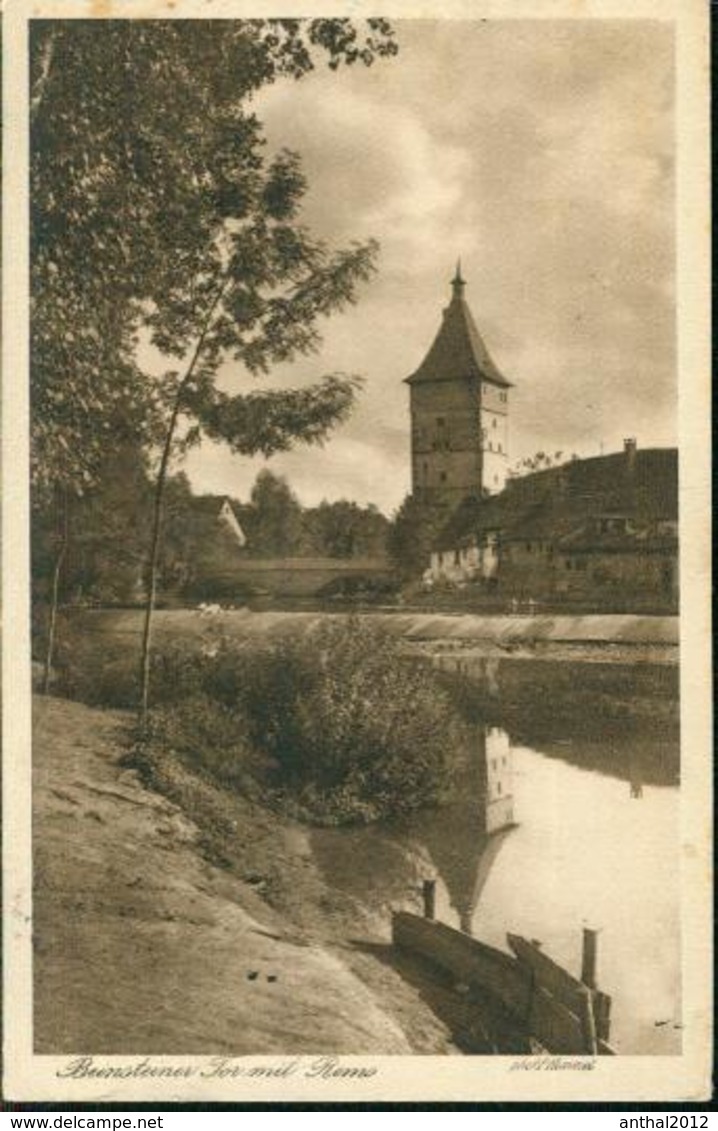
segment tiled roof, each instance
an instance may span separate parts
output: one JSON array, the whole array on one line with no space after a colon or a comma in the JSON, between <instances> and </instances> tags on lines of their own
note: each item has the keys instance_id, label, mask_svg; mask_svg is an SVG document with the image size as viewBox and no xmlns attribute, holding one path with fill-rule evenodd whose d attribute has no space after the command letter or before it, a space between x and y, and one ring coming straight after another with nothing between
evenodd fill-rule
<instances>
[{"instance_id":1,"label":"tiled roof","mask_svg":"<svg viewBox=\"0 0 718 1131\"><path fill-rule=\"evenodd\" d=\"M483 499L467 499L457 508L440 533L436 543L436 549L455 549L474 533L499 530L503 541L542 539L560 540L580 530L582 543L588 536L584 534L588 519L600 516L625 516L639 525L678 520L677 449L646 449L636 452L632 463L625 452L576 461L514 479L500 494ZM656 538L676 542L671 534L653 536L651 547L657 546ZM597 534L591 534L591 545L597 544ZM632 547L637 545L635 536L628 536Z\"/></svg>"},{"instance_id":2,"label":"tiled roof","mask_svg":"<svg viewBox=\"0 0 718 1131\"><path fill-rule=\"evenodd\" d=\"M462 380L471 377L479 378L506 389L513 384L507 380L495 365L479 332L463 295L464 282L458 274L452 283L453 295L450 303L444 312L442 324L430 349L421 365L406 381L410 384L426 382Z\"/></svg>"},{"instance_id":3,"label":"tiled roof","mask_svg":"<svg viewBox=\"0 0 718 1131\"><path fill-rule=\"evenodd\" d=\"M677 540L676 535L666 534L655 534L647 530L599 533L590 524L587 525L558 540L558 548L563 551L572 553L593 552L627 552L639 550L645 552L675 548Z\"/></svg>"},{"instance_id":4,"label":"tiled roof","mask_svg":"<svg viewBox=\"0 0 718 1131\"><path fill-rule=\"evenodd\" d=\"M220 495L207 494L199 496L194 496L191 501L192 509L198 514L203 514L213 518L218 518L225 503L228 503L236 520L237 517L236 511L231 499L225 495Z\"/></svg>"}]
</instances>

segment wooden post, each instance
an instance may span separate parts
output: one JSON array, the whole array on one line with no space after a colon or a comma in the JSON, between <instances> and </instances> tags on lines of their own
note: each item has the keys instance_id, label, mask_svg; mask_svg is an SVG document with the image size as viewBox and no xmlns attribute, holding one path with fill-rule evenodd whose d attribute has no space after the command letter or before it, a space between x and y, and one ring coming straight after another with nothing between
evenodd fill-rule
<instances>
[{"instance_id":1,"label":"wooden post","mask_svg":"<svg viewBox=\"0 0 718 1131\"><path fill-rule=\"evenodd\" d=\"M610 1022L611 1000L610 996L597 990L594 995L593 1006L597 1038L601 1041L608 1042L610 1039Z\"/></svg>"},{"instance_id":2,"label":"wooden post","mask_svg":"<svg viewBox=\"0 0 718 1131\"><path fill-rule=\"evenodd\" d=\"M581 979L582 983L591 989L597 989L597 939L598 933L595 929L583 928L582 962Z\"/></svg>"},{"instance_id":3,"label":"wooden post","mask_svg":"<svg viewBox=\"0 0 718 1131\"><path fill-rule=\"evenodd\" d=\"M424 918L431 920L435 920L435 897L436 881L432 879L423 880L422 890L424 907Z\"/></svg>"},{"instance_id":4,"label":"wooden post","mask_svg":"<svg viewBox=\"0 0 718 1131\"><path fill-rule=\"evenodd\" d=\"M593 993L587 988L581 998L581 1014L580 1018L583 1037L583 1050L585 1054L595 1056L597 1055L598 1049L595 1020L593 1006Z\"/></svg>"}]
</instances>

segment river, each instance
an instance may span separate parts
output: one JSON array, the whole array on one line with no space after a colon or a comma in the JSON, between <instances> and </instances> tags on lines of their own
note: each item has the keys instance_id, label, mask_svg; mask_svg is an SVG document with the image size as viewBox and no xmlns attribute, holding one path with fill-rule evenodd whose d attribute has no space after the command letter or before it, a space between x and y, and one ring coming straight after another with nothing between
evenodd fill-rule
<instances>
[{"instance_id":1,"label":"river","mask_svg":"<svg viewBox=\"0 0 718 1131\"><path fill-rule=\"evenodd\" d=\"M613 997L611 1042L623 1054L677 1054L681 1048L679 866L679 800L677 735L643 717L623 726L587 727L584 700L581 716L547 731L543 724L532 739L530 725L511 716L511 727L522 735L519 740L502 725L476 724L470 761L452 798L439 808L393 824L348 830L316 830L312 835L313 850L330 883L377 911L377 922L386 925L391 909L419 910L421 880L437 879L437 918L505 950L507 930L541 942L545 952L575 974L580 974L582 926L597 928L599 932L598 984ZM560 721L562 704L554 698L551 712Z\"/></svg>"},{"instance_id":2,"label":"river","mask_svg":"<svg viewBox=\"0 0 718 1131\"><path fill-rule=\"evenodd\" d=\"M386 617L384 623L406 639L408 648L436 665L455 687L462 687L463 705L474 726L472 748L456 759L463 767L452 796L438 808L389 825L311 831L312 851L328 882L375 912L377 934L386 933L392 909L421 910L421 881L436 878L438 918L505 949L507 931L540 940L546 953L578 975L583 925L599 929L598 984L613 997L611 1043L626 1054L676 1054L681 1048L680 977L678 668L672 618L585 618L569 622L500 618L486 627L477 617L413 616ZM295 624L312 624L322 613L227 612L217 626L191 610L158 613L158 634L186 639L221 629L232 635L271 635ZM137 612L91 611L78 618L86 628L131 640L141 629Z\"/></svg>"}]
</instances>

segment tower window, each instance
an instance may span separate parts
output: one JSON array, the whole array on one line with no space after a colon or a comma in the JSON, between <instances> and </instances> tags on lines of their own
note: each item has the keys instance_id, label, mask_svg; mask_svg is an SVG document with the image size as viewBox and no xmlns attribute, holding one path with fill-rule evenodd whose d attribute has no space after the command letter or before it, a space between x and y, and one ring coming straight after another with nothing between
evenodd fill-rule
<instances>
[{"instance_id":1,"label":"tower window","mask_svg":"<svg viewBox=\"0 0 718 1131\"><path fill-rule=\"evenodd\" d=\"M437 425L439 428L443 428L445 424L445 418L443 417L437 417L436 420Z\"/></svg>"},{"instance_id":2,"label":"tower window","mask_svg":"<svg viewBox=\"0 0 718 1131\"><path fill-rule=\"evenodd\" d=\"M439 479L440 477L440 482L445 483L446 481L447 476L445 471L441 471L440 474Z\"/></svg>"},{"instance_id":3,"label":"tower window","mask_svg":"<svg viewBox=\"0 0 718 1131\"><path fill-rule=\"evenodd\" d=\"M495 428L497 427L497 421L495 417L492 422L492 427Z\"/></svg>"}]
</instances>

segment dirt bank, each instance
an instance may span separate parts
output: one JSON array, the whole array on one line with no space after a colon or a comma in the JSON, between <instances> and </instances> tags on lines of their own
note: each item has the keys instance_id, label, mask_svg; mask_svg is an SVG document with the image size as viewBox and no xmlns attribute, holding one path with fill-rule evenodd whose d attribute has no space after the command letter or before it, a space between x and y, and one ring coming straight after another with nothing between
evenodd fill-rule
<instances>
[{"instance_id":1,"label":"dirt bank","mask_svg":"<svg viewBox=\"0 0 718 1131\"><path fill-rule=\"evenodd\" d=\"M50 697L36 702L34 732L34 836L35 1048L38 1053L244 1054L345 1052L358 1054L447 1053L458 1052L443 1014L461 1031L461 1005L414 964L398 971L385 945L389 926L369 920L359 904L328 889L313 858L307 833L244 798L231 797L170 764L155 770L156 789L147 788L136 771L122 767L124 715Z\"/></svg>"}]
</instances>

